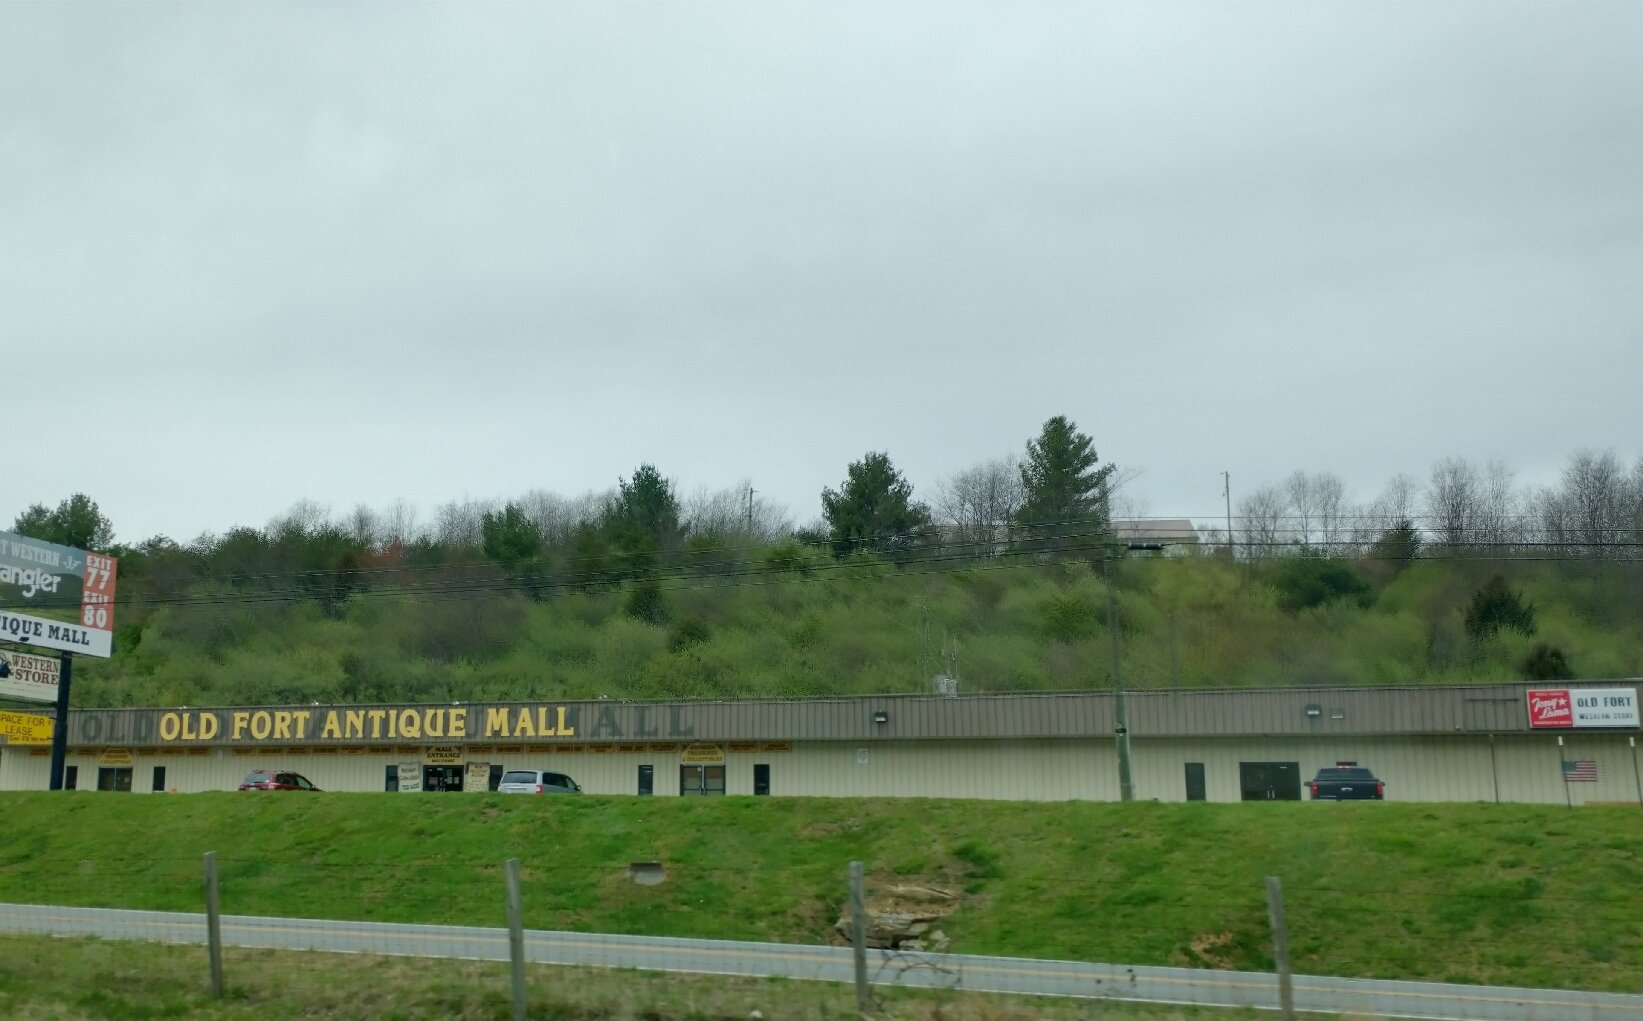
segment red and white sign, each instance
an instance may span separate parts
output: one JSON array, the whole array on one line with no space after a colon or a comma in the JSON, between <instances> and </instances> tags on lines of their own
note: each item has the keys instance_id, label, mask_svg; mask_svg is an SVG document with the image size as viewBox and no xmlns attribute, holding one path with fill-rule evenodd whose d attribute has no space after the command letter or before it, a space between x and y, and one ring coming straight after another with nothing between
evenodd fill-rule
<instances>
[{"instance_id":1,"label":"red and white sign","mask_svg":"<svg viewBox=\"0 0 1643 1021\"><path fill-rule=\"evenodd\" d=\"M1563 689L1531 689L1526 693L1529 724L1532 729L1582 728L1589 727L1638 727L1640 718L1637 691L1633 688L1589 688Z\"/></svg>"},{"instance_id":2,"label":"red and white sign","mask_svg":"<svg viewBox=\"0 0 1643 1021\"><path fill-rule=\"evenodd\" d=\"M115 558L0 531L0 607L0 640L61 650L106 658L111 656L117 565Z\"/></svg>"}]
</instances>

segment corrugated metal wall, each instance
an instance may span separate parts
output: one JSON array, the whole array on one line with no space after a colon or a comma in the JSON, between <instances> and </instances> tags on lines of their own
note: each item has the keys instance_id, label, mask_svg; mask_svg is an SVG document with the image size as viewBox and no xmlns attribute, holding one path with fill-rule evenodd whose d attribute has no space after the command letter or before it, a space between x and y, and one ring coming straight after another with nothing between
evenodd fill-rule
<instances>
[{"instance_id":1,"label":"corrugated metal wall","mask_svg":"<svg viewBox=\"0 0 1643 1021\"><path fill-rule=\"evenodd\" d=\"M1339 734L1314 737L1136 738L1132 742L1136 798L1175 801L1186 799L1186 763L1202 763L1208 801L1240 801L1241 763L1290 763L1304 782L1321 767L1349 760L1370 768L1387 783L1387 797L1396 801L1489 801L1554 803L1643 802L1638 749L1632 734L1565 733L1562 747L1550 734L1489 735L1472 733L1409 737ZM1108 738L1075 739L873 740L780 743L721 742L728 794L753 794L755 763L768 765L773 796L947 797L1028 800L1117 800L1119 790L1114 742ZM401 762L421 762L423 748L402 746L348 755L334 750L211 749L137 750L133 757L133 791L150 791L154 766L165 767L164 787L182 792L233 790L248 771L258 768L295 769L326 790L383 791L387 769ZM576 746L464 746L465 760L569 773L591 794L635 794L640 765L651 765L656 796L679 794L682 745L635 743L592 751ZM0 752L0 789L45 789L50 759L44 751L13 748ZM99 754L71 754L83 790L96 788ZM1590 761L1598 778L1592 782L1564 782L1563 761Z\"/></svg>"}]
</instances>

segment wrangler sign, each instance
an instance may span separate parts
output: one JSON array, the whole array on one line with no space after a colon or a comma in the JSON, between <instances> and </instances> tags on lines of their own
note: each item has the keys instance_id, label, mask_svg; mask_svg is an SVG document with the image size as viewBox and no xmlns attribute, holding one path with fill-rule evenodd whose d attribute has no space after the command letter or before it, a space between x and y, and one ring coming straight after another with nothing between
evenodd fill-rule
<instances>
[{"instance_id":1,"label":"wrangler sign","mask_svg":"<svg viewBox=\"0 0 1643 1021\"><path fill-rule=\"evenodd\" d=\"M0 640L108 658L111 654L117 562L114 558L0 531L0 604L30 611L0 610Z\"/></svg>"}]
</instances>

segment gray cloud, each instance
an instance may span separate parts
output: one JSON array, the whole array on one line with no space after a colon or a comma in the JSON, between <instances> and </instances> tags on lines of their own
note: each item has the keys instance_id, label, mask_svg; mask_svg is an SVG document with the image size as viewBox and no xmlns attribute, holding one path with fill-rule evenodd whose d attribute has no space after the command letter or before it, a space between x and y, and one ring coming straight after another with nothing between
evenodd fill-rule
<instances>
[{"instance_id":1,"label":"gray cloud","mask_svg":"<svg viewBox=\"0 0 1643 1021\"><path fill-rule=\"evenodd\" d=\"M1156 514L1216 514L1223 468L1250 486L1300 468L1337 471L1361 497L1446 455L1505 459L1533 481L1581 446L1642 453L1632 395L1643 372L1643 69L1634 56L1643 10L1633 5L182 5L11 5L0 7L0 338L5 350L10 440L54 455L7 476L8 506L90 491L126 538L260 523L302 496L338 507L602 488L649 460L690 488L748 479L805 521L819 513L817 494L867 449L887 449L919 486L1020 446L1050 414L1073 416L1107 457L1144 469L1134 488Z\"/></svg>"}]
</instances>

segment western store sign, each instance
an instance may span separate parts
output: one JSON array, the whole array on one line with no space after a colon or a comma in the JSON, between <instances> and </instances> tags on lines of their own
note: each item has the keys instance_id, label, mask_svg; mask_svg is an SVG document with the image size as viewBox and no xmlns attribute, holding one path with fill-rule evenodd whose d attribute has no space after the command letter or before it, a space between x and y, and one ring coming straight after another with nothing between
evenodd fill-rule
<instances>
[{"instance_id":1,"label":"western store sign","mask_svg":"<svg viewBox=\"0 0 1643 1021\"><path fill-rule=\"evenodd\" d=\"M79 745L125 744L158 746L365 743L495 741L558 739L588 741L694 738L690 707L628 704L591 707L571 704L477 705L443 706L264 708L119 711L86 711L73 715L71 741Z\"/></svg>"}]
</instances>

